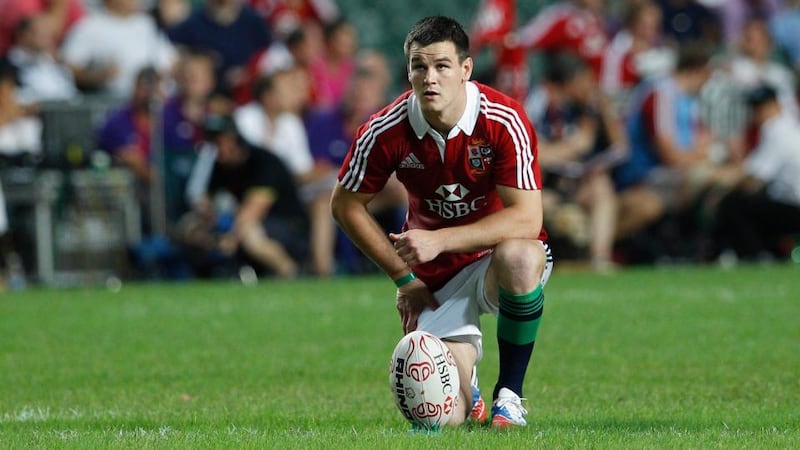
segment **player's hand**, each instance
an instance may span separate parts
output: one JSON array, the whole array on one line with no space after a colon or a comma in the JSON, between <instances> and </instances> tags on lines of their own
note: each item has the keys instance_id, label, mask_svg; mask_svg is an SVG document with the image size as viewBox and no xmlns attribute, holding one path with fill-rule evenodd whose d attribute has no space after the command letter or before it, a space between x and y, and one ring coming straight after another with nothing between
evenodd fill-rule
<instances>
[{"instance_id":1,"label":"player's hand","mask_svg":"<svg viewBox=\"0 0 800 450\"><path fill-rule=\"evenodd\" d=\"M427 230L422 230L414 229L399 234L391 233L388 235L393 242L397 254L410 267L433 260L441 253L440 244L440 240L435 238L435 232Z\"/></svg>"},{"instance_id":2,"label":"player's hand","mask_svg":"<svg viewBox=\"0 0 800 450\"><path fill-rule=\"evenodd\" d=\"M695 147L698 155L699 161L707 161L710 155L712 146L715 144L716 139L713 133L706 129L701 129L697 131L695 141Z\"/></svg>"},{"instance_id":3,"label":"player's hand","mask_svg":"<svg viewBox=\"0 0 800 450\"><path fill-rule=\"evenodd\" d=\"M400 315L404 334L416 330L418 317L427 306L434 310L438 308L438 303L425 284L422 280L417 279L397 289L397 310Z\"/></svg>"}]
</instances>

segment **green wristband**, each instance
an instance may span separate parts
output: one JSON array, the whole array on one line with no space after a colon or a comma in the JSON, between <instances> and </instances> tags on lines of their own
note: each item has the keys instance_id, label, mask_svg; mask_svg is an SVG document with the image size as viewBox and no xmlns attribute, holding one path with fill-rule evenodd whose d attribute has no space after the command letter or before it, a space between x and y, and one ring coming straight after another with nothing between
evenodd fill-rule
<instances>
[{"instance_id":1,"label":"green wristband","mask_svg":"<svg viewBox=\"0 0 800 450\"><path fill-rule=\"evenodd\" d=\"M412 272L410 272L410 273L394 281L395 285L399 288L411 282L416 279L417 279L416 275Z\"/></svg>"}]
</instances>

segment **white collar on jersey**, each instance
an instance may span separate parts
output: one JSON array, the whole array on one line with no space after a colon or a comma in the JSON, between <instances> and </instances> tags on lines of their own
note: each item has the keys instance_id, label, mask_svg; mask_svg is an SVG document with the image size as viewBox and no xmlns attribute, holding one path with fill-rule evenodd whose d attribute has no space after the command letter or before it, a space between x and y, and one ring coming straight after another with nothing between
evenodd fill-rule
<instances>
[{"instance_id":1,"label":"white collar on jersey","mask_svg":"<svg viewBox=\"0 0 800 450\"><path fill-rule=\"evenodd\" d=\"M480 111L479 92L477 85L468 80L465 84L467 100L464 113L455 126L449 133L448 138L449 139L457 135L460 129L468 136L472 134ZM410 122L418 138L421 139L430 132L435 132L430 125L425 119L415 94L413 94L408 98L409 116Z\"/></svg>"}]
</instances>

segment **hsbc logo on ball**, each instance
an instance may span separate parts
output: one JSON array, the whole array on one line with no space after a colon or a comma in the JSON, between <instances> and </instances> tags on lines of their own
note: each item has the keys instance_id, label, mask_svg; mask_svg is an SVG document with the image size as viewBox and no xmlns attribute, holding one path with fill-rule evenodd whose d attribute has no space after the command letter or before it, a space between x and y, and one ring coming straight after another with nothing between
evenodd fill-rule
<instances>
[{"instance_id":1,"label":"hsbc logo on ball","mask_svg":"<svg viewBox=\"0 0 800 450\"><path fill-rule=\"evenodd\" d=\"M440 185L434 192L441 198L429 199L425 199L429 211L433 212L445 219L451 219L463 217L471 213L479 210L485 203L485 196L479 196L473 199L469 200L467 196L471 192L466 187L459 183Z\"/></svg>"}]
</instances>

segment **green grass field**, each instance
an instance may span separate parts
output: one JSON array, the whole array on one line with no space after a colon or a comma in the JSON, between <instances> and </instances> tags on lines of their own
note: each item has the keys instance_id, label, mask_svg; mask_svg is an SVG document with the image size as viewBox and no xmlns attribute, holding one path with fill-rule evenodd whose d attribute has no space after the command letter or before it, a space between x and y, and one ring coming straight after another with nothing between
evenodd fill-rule
<instances>
[{"instance_id":1,"label":"green grass field","mask_svg":"<svg viewBox=\"0 0 800 450\"><path fill-rule=\"evenodd\" d=\"M526 384L531 426L505 433L482 427L447 430L436 435L412 435L393 403L388 382L388 359L401 334L394 307L393 286L383 278L354 278L329 281L265 282L250 288L230 282L180 284L125 285L118 294L101 289L73 290L32 290L0 296L0 448L408 448L700 448L800 448L800 266L743 267L726 271L709 268L639 269L608 277L557 269L546 290L545 317ZM490 392L497 371L493 319L484 317L486 355L479 369L482 390Z\"/></svg>"}]
</instances>

